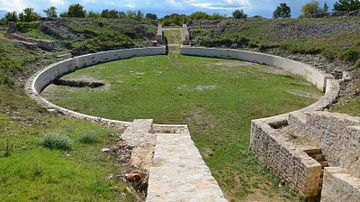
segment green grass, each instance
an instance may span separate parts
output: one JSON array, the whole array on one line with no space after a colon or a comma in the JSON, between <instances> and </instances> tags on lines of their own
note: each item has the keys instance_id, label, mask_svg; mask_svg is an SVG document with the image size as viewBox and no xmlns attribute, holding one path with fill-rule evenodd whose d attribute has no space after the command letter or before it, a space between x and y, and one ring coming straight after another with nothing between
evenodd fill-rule
<instances>
[{"instance_id":1,"label":"green grass","mask_svg":"<svg viewBox=\"0 0 360 202\"><path fill-rule=\"evenodd\" d=\"M166 30L165 29L164 34L167 40L168 44L181 44L181 37L180 30Z\"/></svg>"},{"instance_id":2,"label":"green grass","mask_svg":"<svg viewBox=\"0 0 360 202\"><path fill-rule=\"evenodd\" d=\"M121 175L124 170L115 168L113 161L109 159L109 154L100 152L101 148L111 146L118 137L119 131L96 124L75 119L68 119L58 116L49 114L43 109L35 105L33 101L13 89L0 85L0 183L0 195L1 201L120 201L134 201L133 195L127 192L125 187L130 186L119 180L106 178L110 174ZM71 150L65 150L49 149L41 143L45 134L55 134L53 133L67 135L72 142ZM96 131L103 134L100 139L92 144L85 144L78 138L86 131ZM121 198L118 191L126 193L125 197Z\"/></svg>"},{"instance_id":3,"label":"green grass","mask_svg":"<svg viewBox=\"0 0 360 202\"><path fill-rule=\"evenodd\" d=\"M156 56L135 58L102 64L77 71L64 77L64 79L87 78L103 81L108 85L99 89L86 89L52 86L43 93L50 101L64 107L80 112L118 120L131 121L136 118L153 118L155 123L178 124L188 124L192 137L210 169L229 199L242 199L253 192L262 193L270 198L289 197L293 200L298 200L286 190L278 187L279 180L274 177L258 162L253 154L248 151L251 119L269 116L295 110L311 104L316 100L291 95L285 91L297 91L320 95L317 90L306 82L295 77L278 75L264 72L268 67L258 65L254 66L239 61L210 58L184 56L179 54L172 54L165 56Z\"/></svg>"}]
</instances>

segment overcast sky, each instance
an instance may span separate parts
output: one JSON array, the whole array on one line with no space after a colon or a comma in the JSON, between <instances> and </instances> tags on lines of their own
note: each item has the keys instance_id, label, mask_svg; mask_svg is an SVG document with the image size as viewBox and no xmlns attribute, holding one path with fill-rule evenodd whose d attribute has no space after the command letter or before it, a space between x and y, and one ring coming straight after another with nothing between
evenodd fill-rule
<instances>
[{"instance_id":1,"label":"overcast sky","mask_svg":"<svg viewBox=\"0 0 360 202\"><path fill-rule=\"evenodd\" d=\"M311 2L311 0L0 0L0 18L2 18L6 12L11 11L21 12L25 8L34 8L36 12L45 17L43 10L53 6L57 7L59 13L67 10L70 4L74 4L77 3L83 5L85 10L88 11L100 12L105 9L115 9L119 11L140 10L144 13L155 13L159 18L173 13L184 14L188 15L197 11L203 11L209 14L217 13L231 16L233 11L237 9L242 9L250 17L255 15L259 15L267 18L271 18L273 12L280 3L286 3L291 9L292 18L297 18L301 13L301 7L305 4ZM331 11L336 0L326 0L329 7L329 11ZM324 0L319 0L321 8L323 6Z\"/></svg>"}]
</instances>

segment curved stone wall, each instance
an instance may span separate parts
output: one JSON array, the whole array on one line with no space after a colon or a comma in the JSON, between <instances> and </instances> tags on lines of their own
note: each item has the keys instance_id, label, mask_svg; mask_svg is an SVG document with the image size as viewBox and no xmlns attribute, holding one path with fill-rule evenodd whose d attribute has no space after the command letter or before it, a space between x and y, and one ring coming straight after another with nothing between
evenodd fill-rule
<instances>
[{"instance_id":1,"label":"curved stone wall","mask_svg":"<svg viewBox=\"0 0 360 202\"><path fill-rule=\"evenodd\" d=\"M101 63L107 62L115 60L123 59L140 56L148 56L155 55L166 54L166 47L152 47L150 48L142 48L128 49L109 51L102 52L80 56L65 60L51 65L39 72L34 76L29 79L26 85L26 90L30 97L36 101L40 105L46 108L51 108L48 110L56 110L63 114L68 116L91 121L104 123L105 124L115 125L118 127L124 128L130 125L130 122L126 122L122 121L106 119L99 117L92 116L72 111L58 106L51 103L42 97L38 94L48 85L55 79L60 77L66 74L74 71L78 69Z\"/></svg>"},{"instance_id":2,"label":"curved stone wall","mask_svg":"<svg viewBox=\"0 0 360 202\"><path fill-rule=\"evenodd\" d=\"M325 91L327 79L334 77L308 65L300 62L277 56L255 52L246 51L231 49L206 48L202 47L198 47L182 46L180 49L181 54L188 55L192 55L210 57L226 58L242 60L261 64L265 64L270 66L274 66L280 68L293 74L302 77L317 87L320 91Z\"/></svg>"}]
</instances>

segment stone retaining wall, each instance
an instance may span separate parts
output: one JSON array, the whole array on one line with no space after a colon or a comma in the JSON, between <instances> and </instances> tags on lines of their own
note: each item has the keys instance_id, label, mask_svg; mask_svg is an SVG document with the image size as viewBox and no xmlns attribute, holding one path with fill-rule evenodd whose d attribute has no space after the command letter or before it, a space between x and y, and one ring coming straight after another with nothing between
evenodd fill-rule
<instances>
[{"instance_id":1,"label":"stone retaining wall","mask_svg":"<svg viewBox=\"0 0 360 202\"><path fill-rule=\"evenodd\" d=\"M250 150L256 154L260 161L264 163L272 172L283 180L293 189L301 194L305 197L317 196L320 188L321 164L306 154L300 146L288 140L286 136L276 129L289 124L289 119L290 113L280 115L261 119L252 120L250 142ZM318 110L322 110L333 103L337 95L339 87L337 80L330 79L328 82L328 87L324 96L314 104L291 113L301 115L306 112L310 112ZM297 130L304 130L300 128Z\"/></svg>"},{"instance_id":2,"label":"stone retaining wall","mask_svg":"<svg viewBox=\"0 0 360 202\"><path fill-rule=\"evenodd\" d=\"M294 128L298 131L298 135L311 140L320 147L330 166L344 168L348 170L348 172L360 179L360 117L353 117L345 114L322 112L310 112L305 114L305 122L301 122L298 124L293 124ZM292 114L290 114L289 119L292 122L300 121Z\"/></svg>"},{"instance_id":3,"label":"stone retaining wall","mask_svg":"<svg viewBox=\"0 0 360 202\"><path fill-rule=\"evenodd\" d=\"M324 175L323 188L321 194L321 202L351 202L360 201L360 179L355 177L348 173L346 169L334 167L326 167L325 170Z\"/></svg>"},{"instance_id":4,"label":"stone retaining wall","mask_svg":"<svg viewBox=\"0 0 360 202\"><path fill-rule=\"evenodd\" d=\"M54 110L64 114L68 116L91 121L98 122L110 125L114 125L121 128L125 128L130 125L130 122L126 122L122 121L106 119L99 117L92 116L83 114L66 109L53 104L41 97L39 93L48 85L55 79L60 77L77 69L82 68L100 63L139 56L146 56L164 54L166 53L166 47L153 47L149 48L145 48L127 49L110 51L102 52L80 56L65 60L51 65L47 67L43 70L39 72L28 80L26 84L26 90L30 97L36 101L40 105L50 110Z\"/></svg>"},{"instance_id":5,"label":"stone retaining wall","mask_svg":"<svg viewBox=\"0 0 360 202\"><path fill-rule=\"evenodd\" d=\"M277 56L266 54L254 52L238 50L228 49L209 48L199 47L182 46L180 49L181 54L188 55L193 55L211 57L225 58L236 59L268 65L278 67L295 75L302 77L314 85L322 91L325 91L327 79L329 78L333 78L333 76L325 73L309 65L300 62Z\"/></svg>"}]
</instances>

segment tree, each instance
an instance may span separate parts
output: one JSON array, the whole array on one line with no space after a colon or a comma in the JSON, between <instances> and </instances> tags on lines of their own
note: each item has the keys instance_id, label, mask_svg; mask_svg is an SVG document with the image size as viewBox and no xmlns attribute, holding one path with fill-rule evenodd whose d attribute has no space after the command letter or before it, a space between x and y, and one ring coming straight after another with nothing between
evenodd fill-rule
<instances>
[{"instance_id":1,"label":"tree","mask_svg":"<svg viewBox=\"0 0 360 202\"><path fill-rule=\"evenodd\" d=\"M91 11L89 11L86 17L89 18L100 18L101 16L101 14L97 12Z\"/></svg>"},{"instance_id":2,"label":"tree","mask_svg":"<svg viewBox=\"0 0 360 202\"><path fill-rule=\"evenodd\" d=\"M138 21L142 21L143 17L144 19L144 15L139 9L136 14L134 19Z\"/></svg>"},{"instance_id":3,"label":"tree","mask_svg":"<svg viewBox=\"0 0 360 202\"><path fill-rule=\"evenodd\" d=\"M337 2L335 2L334 6L334 10L337 11L347 11L349 13L350 11L354 11L355 10L360 9L360 1L358 0L340 0Z\"/></svg>"},{"instance_id":4,"label":"tree","mask_svg":"<svg viewBox=\"0 0 360 202\"><path fill-rule=\"evenodd\" d=\"M42 11L46 14L47 17L56 18L58 17L57 12L56 10L58 9L54 6L51 6L51 7L45 10Z\"/></svg>"},{"instance_id":5,"label":"tree","mask_svg":"<svg viewBox=\"0 0 360 202\"><path fill-rule=\"evenodd\" d=\"M61 12L59 16L62 17L68 17L68 12Z\"/></svg>"},{"instance_id":6,"label":"tree","mask_svg":"<svg viewBox=\"0 0 360 202\"><path fill-rule=\"evenodd\" d=\"M152 13L147 13L145 16L146 19L153 20L157 20L157 15Z\"/></svg>"},{"instance_id":7,"label":"tree","mask_svg":"<svg viewBox=\"0 0 360 202\"><path fill-rule=\"evenodd\" d=\"M189 17L190 19L197 20L207 20L211 17L205 12L197 11L199 12L192 13Z\"/></svg>"},{"instance_id":8,"label":"tree","mask_svg":"<svg viewBox=\"0 0 360 202\"><path fill-rule=\"evenodd\" d=\"M135 11L128 10L126 13L127 17L130 19L135 19L136 13Z\"/></svg>"},{"instance_id":9,"label":"tree","mask_svg":"<svg viewBox=\"0 0 360 202\"><path fill-rule=\"evenodd\" d=\"M319 6L319 2L315 0L312 0L311 2L304 5L301 9L302 13L300 17L305 18L306 18L313 14L317 14L320 11Z\"/></svg>"},{"instance_id":10,"label":"tree","mask_svg":"<svg viewBox=\"0 0 360 202\"><path fill-rule=\"evenodd\" d=\"M9 22L9 21L13 21L17 22L19 19L18 20L18 16L16 12L17 11L12 11L14 12L7 12L7 13L4 18Z\"/></svg>"},{"instance_id":11,"label":"tree","mask_svg":"<svg viewBox=\"0 0 360 202\"><path fill-rule=\"evenodd\" d=\"M247 18L247 14L245 14L243 10L240 10L238 9L234 11L233 14L233 18L238 19Z\"/></svg>"},{"instance_id":12,"label":"tree","mask_svg":"<svg viewBox=\"0 0 360 202\"><path fill-rule=\"evenodd\" d=\"M30 22L35 21L40 19L40 15L36 13L35 13L33 8L25 8L22 13L19 13L19 19L24 22Z\"/></svg>"},{"instance_id":13,"label":"tree","mask_svg":"<svg viewBox=\"0 0 360 202\"><path fill-rule=\"evenodd\" d=\"M329 12L328 11L328 7L329 8L326 2L324 2L323 9L322 11L325 13Z\"/></svg>"},{"instance_id":14,"label":"tree","mask_svg":"<svg viewBox=\"0 0 360 202\"><path fill-rule=\"evenodd\" d=\"M273 13L273 18L290 18L291 16L291 11L290 7L285 4L287 3L280 3L280 4Z\"/></svg>"},{"instance_id":15,"label":"tree","mask_svg":"<svg viewBox=\"0 0 360 202\"><path fill-rule=\"evenodd\" d=\"M82 5L78 4L71 4L68 9L67 15L68 17L85 18L86 14L86 11L84 10Z\"/></svg>"}]
</instances>

